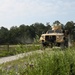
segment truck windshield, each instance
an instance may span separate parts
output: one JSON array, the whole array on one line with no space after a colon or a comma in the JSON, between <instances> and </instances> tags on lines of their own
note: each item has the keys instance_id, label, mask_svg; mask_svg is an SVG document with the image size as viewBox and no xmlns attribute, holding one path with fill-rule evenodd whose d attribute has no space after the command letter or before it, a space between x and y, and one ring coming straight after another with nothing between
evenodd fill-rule
<instances>
[{"instance_id":1,"label":"truck windshield","mask_svg":"<svg viewBox=\"0 0 75 75\"><path fill-rule=\"evenodd\" d=\"M49 30L48 33L53 33L55 31L53 30Z\"/></svg>"},{"instance_id":2,"label":"truck windshield","mask_svg":"<svg viewBox=\"0 0 75 75\"><path fill-rule=\"evenodd\" d=\"M56 31L52 30L49 30L48 33L55 33L53 32L58 33L62 33L62 30L54 30Z\"/></svg>"},{"instance_id":3,"label":"truck windshield","mask_svg":"<svg viewBox=\"0 0 75 75\"><path fill-rule=\"evenodd\" d=\"M57 30L54 32L58 33L62 33L62 31L61 30Z\"/></svg>"}]
</instances>

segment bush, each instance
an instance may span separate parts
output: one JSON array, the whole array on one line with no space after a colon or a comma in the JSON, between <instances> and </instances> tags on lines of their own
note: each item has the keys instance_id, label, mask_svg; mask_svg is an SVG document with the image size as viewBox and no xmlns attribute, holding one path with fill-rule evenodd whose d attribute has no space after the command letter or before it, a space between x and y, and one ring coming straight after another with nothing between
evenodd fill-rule
<instances>
[{"instance_id":1,"label":"bush","mask_svg":"<svg viewBox=\"0 0 75 75\"><path fill-rule=\"evenodd\" d=\"M63 51L57 50L57 49L53 51L49 51L49 50L42 52L44 53L38 54L37 53L32 55L33 56L28 56L27 58L27 62L26 60L24 61L20 64L19 65L18 67L18 63L20 62L17 62L17 67L15 68L19 68L17 70L13 69L15 67L12 67L9 71L8 69L8 73L6 72L7 70L6 70L4 74L6 75L11 72L13 70L12 74L11 75L13 75L13 74L16 75L17 72L19 75L75 75L75 48L71 48L73 49L67 49ZM25 64L26 61L27 64Z\"/></svg>"}]
</instances>

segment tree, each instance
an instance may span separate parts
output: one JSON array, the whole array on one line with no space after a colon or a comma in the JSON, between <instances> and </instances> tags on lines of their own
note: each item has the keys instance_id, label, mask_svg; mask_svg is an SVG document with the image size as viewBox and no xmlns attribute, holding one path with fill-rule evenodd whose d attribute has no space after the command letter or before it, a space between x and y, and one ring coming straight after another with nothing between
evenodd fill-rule
<instances>
[{"instance_id":1,"label":"tree","mask_svg":"<svg viewBox=\"0 0 75 75\"><path fill-rule=\"evenodd\" d=\"M39 37L42 33L43 32L42 29L44 26L44 25L39 23L36 23L32 24L34 27L36 36L37 34Z\"/></svg>"},{"instance_id":2,"label":"tree","mask_svg":"<svg viewBox=\"0 0 75 75\"><path fill-rule=\"evenodd\" d=\"M30 35L32 39L36 37L35 28L32 24L29 28L30 28Z\"/></svg>"},{"instance_id":3,"label":"tree","mask_svg":"<svg viewBox=\"0 0 75 75\"><path fill-rule=\"evenodd\" d=\"M70 22L67 22L65 26L65 30L69 31L68 32L68 44L70 48L72 46L72 42L71 44L72 40L74 40L74 34L73 36L75 27L74 24L74 22L72 21L68 21Z\"/></svg>"},{"instance_id":4,"label":"tree","mask_svg":"<svg viewBox=\"0 0 75 75\"><path fill-rule=\"evenodd\" d=\"M21 24L19 28L20 30L20 35L21 33L19 41L24 44L27 43L31 43L32 42L34 37L35 37L35 29L33 25L30 26L22 24L22 26Z\"/></svg>"},{"instance_id":5,"label":"tree","mask_svg":"<svg viewBox=\"0 0 75 75\"><path fill-rule=\"evenodd\" d=\"M54 23L53 21L53 24L57 24L57 25L61 24L57 19Z\"/></svg>"},{"instance_id":6,"label":"tree","mask_svg":"<svg viewBox=\"0 0 75 75\"><path fill-rule=\"evenodd\" d=\"M73 32L74 27L75 29L74 22L72 21L68 21L70 22L67 22L65 26L65 30L68 30L71 35Z\"/></svg>"},{"instance_id":7,"label":"tree","mask_svg":"<svg viewBox=\"0 0 75 75\"><path fill-rule=\"evenodd\" d=\"M0 30L0 44L6 44L8 42L9 32L7 28L1 27Z\"/></svg>"},{"instance_id":8,"label":"tree","mask_svg":"<svg viewBox=\"0 0 75 75\"><path fill-rule=\"evenodd\" d=\"M9 43L12 44L17 44L18 42L18 40L16 39L18 39L20 35L19 32L19 28L16 26L14 26L10 28L9 35Z\"/></svg>"},{"instance_id":9,"label":"tree","mask_svg":"<svg viewBox=\"0 0 75 75\"><path fill-rule=\"evenodd\" d=\"M45 32L47 32L47 31L52 29L52 28L49 22L48 23L47 21L46 26Z\"/></svg>"}]
</instances>

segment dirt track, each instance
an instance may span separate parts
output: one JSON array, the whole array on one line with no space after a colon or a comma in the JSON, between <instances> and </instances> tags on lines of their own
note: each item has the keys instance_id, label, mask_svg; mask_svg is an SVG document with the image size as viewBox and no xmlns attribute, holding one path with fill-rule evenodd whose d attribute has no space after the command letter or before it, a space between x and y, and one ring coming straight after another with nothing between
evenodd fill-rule
<instances>
[{"instance_id":1,"label":"dirt track","mask_svg":"<svg viewBox=\"0 0 75 75\"><path fill-rule=\"evenodd\" d=\"M40 50L36 50L38 51L33 51L25 53L20 54L13 56L6 57L0 58L0 64L4 64L3 63L11 61L16 60L20 58L23 58L25 56L32 55L34 53L42 53L44 51Z\"/></svg>"}]
</instances>

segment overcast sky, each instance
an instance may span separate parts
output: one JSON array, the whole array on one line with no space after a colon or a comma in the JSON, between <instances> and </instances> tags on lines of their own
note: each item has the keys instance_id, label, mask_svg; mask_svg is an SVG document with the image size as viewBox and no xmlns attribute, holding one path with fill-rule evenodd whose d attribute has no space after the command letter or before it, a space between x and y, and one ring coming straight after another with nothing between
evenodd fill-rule
<instances>
[{"instance_id":1,"label":"overcast sky","mask_svg":"<svg viewBox=\"0 0 75 75\"><path fill-rule=\"evenodd\" d=\"M30 25L36 22L40 22L46 24L46 22L50 22L51 25L54 21L58 20L62 23L64 24L69 21L74 21L75 23L75 0L0 0L0 27L3 26L7 28L9 28L13 26L18 26L22 24Z\"/></svg>"}]
</instances>

